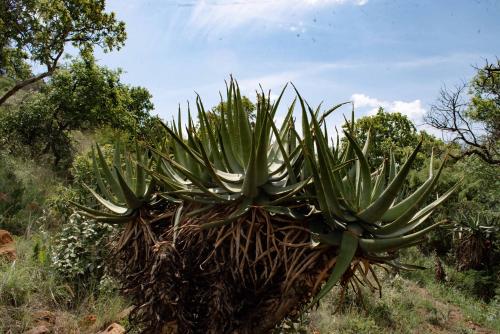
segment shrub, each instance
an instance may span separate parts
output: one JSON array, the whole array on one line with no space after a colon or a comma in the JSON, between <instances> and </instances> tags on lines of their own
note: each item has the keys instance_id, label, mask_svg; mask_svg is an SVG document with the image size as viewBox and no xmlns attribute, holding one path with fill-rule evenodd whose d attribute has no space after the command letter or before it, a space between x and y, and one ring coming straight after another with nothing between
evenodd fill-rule
<instances>
[{"instance_id":1,"label":"shrub","mask_svg":"<svg viewBox=\"0 0 500 334\"><path fill-rule=\"evenodd\" d=\"M19 211L23 206L23 197L25 189L21 182L13 171L14 167L10 160L1 154L0 155L0 217L6 217L11 216Z\"/></svg>"},{"instance_id":2,"label":"shrub","mask_svg":"<svg viewBox=\"0 0 500 334\"><path fill-rule=\"evenodd\" d=\"M500 288L498 281L497 273L492 273L485 270L474 270L459 271L450 271L449 276L449 284L469 294L482 299L488 302L493 298Z\"/></svg>"},{"instance_id":3,"label":"shrub","mask_svg":"<svg viewBox=\"0 0 500 334\"><path fill-rule=\"evenodd\" d=\"M109 247L108 243L114 229L111 225L88 220L75 213L69 217L69 219L55 239L55 244L52 250L52 258L53 266L60 275L69 281L74 282L76 286L86 286L90 283L95 283L99 281L104 273L104 269L105 260L109 252Z\"/></svg>"},{"instance_id":4,"label":"shrub","mask_svg":"<svg viewBox=\"0 0 500 334\"><path fill-rule=\"evenodd\" d=\"M49 170L41 166L37 166L30 161L5 156L0 153L0 227L18 235L24 233L32 228L35 221L42 215L44 202L47 197L52 191L54 187L60 180Z\"/></svg>"}]
</instances>

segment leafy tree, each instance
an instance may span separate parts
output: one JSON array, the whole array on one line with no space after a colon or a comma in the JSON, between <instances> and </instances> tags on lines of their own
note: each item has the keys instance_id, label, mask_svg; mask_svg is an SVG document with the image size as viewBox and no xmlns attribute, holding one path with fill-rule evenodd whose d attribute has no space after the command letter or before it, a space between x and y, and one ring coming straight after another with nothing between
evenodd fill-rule
<instances>
[{"instance_id":1,"label":"leafy tree","mask_svg":"<svg viewBox=\"0 0 500 334\"><path fill-rule=\"evenodd\" d=\"M415 166L420 167L423 165L423 161L432 148L437 148L436 153L442 153L444 150L444 143L438 139L424 131L418 132L412 121L406 116L398 112L394 113L385 112L383 108L379 108L377 114L372 116L366 116L358 119L355 125L357 138L364 143L369 132L371 133L370 160L373 166L379 166L383 159L388 157L389 153L393 152L397 161L402 162L418 143L421 138L423 142L423 150L426 154L420 154L417 158Z\"/></svg>"},{"instance_id":2,"label":"leafy tree","mask_svg":"<svg viewBox=\"0 0 500 334\"><path fill-rule=\"evenodd\" d=\"M487 63L484 67L477 69L477 73L469 84L463 83L452 88L442 87L437 101L425 118L427 123L451 136L451 141L458 143L462 146L462 151L452 156L458 159L472 155L477 155L484 161L493 165L500 165L500 153L499 149L500 135L500 59L494 64Z\"/></svg>"},{"instance_id":3,"label":"leafy tree","mask_svg":"<svg viewBox=\"0 0 500 334\"><path fill-rule=\"evenodd\" d=\"M21 50L6 47L1 49L0 54L0 74L4 75L5 81L9 83L9 88L10 90L11 83L20 80L25 80L31 77L33 74L29 65L26 61L26 53ZM2 88L2 93L6 93L3 90Z\"/></svg>"},{"instance_id":4,"label":"leafy tree","mask_svg":"<svg viewBox=\"0 0 500 334\"><path fill-rule=\"evenodd\" d=\"M486 130L489 136L498 140L500 137L500 60L497 60L497 64L486 64L485 67L478 69L478 72L470 84L471 104L468 111L468 116L475 121L483 122Z\"/></svg>"},{"instance_id":5,"label":"leafy tree","mask_svg":"<svg viewBox=\"0 0 500 334\"><path fill-rule=\"evenodd\" d=\"M221 118L221 114L229 108L228 102L223 101L218 104L212 107L209 113L205 114L213 130L220 126ZM246 96L241 96L240 103L241 107L246 115L253 121L255 120L255 115L256 107L254 103ZM194 125L198 127L199 133L201 133L206 130L199 127L201 123L199 119L198 124ZM204 108L200 98L198 96L197 101L197 105ZM261 99L260 94L256 98ZM154 138L160 138L159 136Z\"/></svg>"},{"instance_id":6,"label":"leafy tree","mask_svg":"<svg viewBox=\"0 0 500 334\"><path fill-rule=\"evenodd\" d=\"M250 99L246 96L242 96L241 99L241 106L245 113L253 120L255 117L255 113L256 107ZM224 101L222 102L212 108L211 118L215 125L218 122L221 114L221 111L228 108L228 103ZM260 98L260 95L257 97Z\"/></svg>"},{"instance_id":7,"label":"leafy tree","mask_svg":"<svg viewBox=\"0 0 500 334\"><path fill-rule=\"evenodd\" d=\"M151 94L143 87L130 87L120 82L121 70L112 70L97 65L92 61L75 59L72 63L56 71L50 81L28 100L20 104L19 108L8 108L0 117L0 144L12 152L23 152L31 158L51 157L55 166L65 169L71 163L73 148L72 132L76 130L83 131L92 130L105 126L131 133L135 136L150 132L154 121L149 112L154 108L151 99Z\"/></svg>"},{"instance_id":8,"label":"leafy tree","mask_svg":"<svg viewBox=\"0 0 500 334\"><path fill-rule=\"evenodd\" d=\"M105 0L53 0L49 2L42 0L4 0L0 5L0 74L9 77L14 84L0 97L0 105L22 88L52 75L56 69L67 45L71 45L79 50L84 59L90 57L95 46L100 46L106 51L120 48L126 39L125 24L117 20L114 13L105 13ZM26 61L30 61L43 66L46 70L36 75L31 73Z\"/></svg>"},{"instance_id":9,"label":"leafy tree","mask_svg":"<svg viewBox=\"0 0 500 334\"><path fill-rule=\"evenodd\" d=\"M372 137L370 151L372 160L374 160L375 165L379 165L386 156L397 147L401 148L415 145L418 141L418 135L415 127L411 121L405 116L399 113L391 113L385 112L381 106L375 116L366 116L361 118L356 121L357 136L363 143L366 139L367 134L370 130Z\"/></svg>"}]
</instances>

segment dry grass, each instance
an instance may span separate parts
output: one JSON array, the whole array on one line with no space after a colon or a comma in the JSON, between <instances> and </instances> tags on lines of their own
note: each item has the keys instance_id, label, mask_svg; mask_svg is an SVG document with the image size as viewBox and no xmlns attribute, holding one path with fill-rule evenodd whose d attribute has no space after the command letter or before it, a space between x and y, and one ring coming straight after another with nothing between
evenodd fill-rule
<instances>
[{"instance_id":1,"label":"dry grass","mask_svg":"<svg viewBox=\"0 0 500 334\"><path fill-rule=\"evenodd\" d=\"M97 287L78 292L67 283L59 279L47 263L34 255L33 251L34 243L33 239L16 238L17 254L17 260L13 263L2 261L0 265L0 333L6 333L13 334L22 333L39 324L47 324L54 333L68 334L73 333L95 333L115 321L120 321L127 325L127 319L121 319L120 313L129 306L126 300L115 291L109 291L99 294Z\"/></svg>"}]
</instances>

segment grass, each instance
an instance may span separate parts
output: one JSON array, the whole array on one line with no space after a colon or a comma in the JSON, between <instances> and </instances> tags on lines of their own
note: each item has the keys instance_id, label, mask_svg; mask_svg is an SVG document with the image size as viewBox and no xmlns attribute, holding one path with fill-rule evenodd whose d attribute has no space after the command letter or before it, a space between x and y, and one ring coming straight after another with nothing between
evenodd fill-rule
<instances>
[{"instance_id":1,"label":"grass","mask_svg":"<svg viewBox=\"0 0 500 334\"><path fill-rule=\"evenodd\" d=\"M0 329L4 331L8 329L15 332L27 330L31 326L30 319L30 313L40 307L50 307L57 305L65 304L71 297L67 290L55 280L54 276L48 267L33 257L32 248L32 241L25 240L24 238L16 238L16 244L17 258L13 263L3 262L0 265L0 300L1 304Z\"/></svg>"},{"instance_id":2,"label":"grass","mask_svg":"<svg viewBox=\"0 0 500 334\"><path fill-rule=\"evenodd\" d=\"M399 276L391 277L384 278L382 299L368 291L364 291L363 302L356 301L352 293L348 295L344 305L335 313L336 307L339 302L338 298L339 288L335 291L319 308L311 314L310 329L318 329L320 333L376 333L380 332L403 333L415 333L420 329L430 326L442 326L446 320L447 309L438 308L430 301L412 291L413 287L411 282L405 280Z\"/></svg>"},{"instance_id":3,"label":"grass","mask_svg":"<svg viewBox=\"0 0 500 334\"><path fill-rule=\"evenodd\" d=\"M45 256L35 255L34 249L37 240L44 240L38 233L28 240L23 237L16 237L17 260L11 263L4 261L0 262L0 333L23 333L38 324L37 315L41 312L49 312L55 318L52 324L54 332L67 333L94 333L104 328L113 322L121 321L122 325L127 325L127 319L120 319L119 314L130 305L115 289L108 289L101 291L95 286L79 292L68 282L63 282L51 268Z\"/></svg>"},{"instance_id":4,"label":"grass","mask_svg":"<svg viewBox=\"0 0 500 334\"><path fill-rule=\"evenodd\" d=\"M424 257L414 250L404 255L406 261L429 267L429 269L397 274L379 271L383 289L382 299L365 289L362 299L357 298L352 292L348 292L341 307L337 310L339 303L339 287L323 300L319 308L305 315L300 323L287 323L281 333L328 333L357 334L386 332L391 333L474 333L474 328L481 328L486 333L500 332L499 304L498 298L486 303L453 285L455 277L459 277L452 267L444 266L449 278L447 283L434 282L433 261ZM43 247L34 246L51 242L44 233L36 233L28 239L16 236L17 260L11 263L0 262L0 333L22 333L38 324L37 314L47 311L54 315L53 331L64 333L95 333L105 328L112 322L118 322L132 330L125 316L119 315L131 305L115 289L97 284L79 292L67 282L62 281L51 268L49 259Z\"/></svg>"},{"instance_id":5,"label":"grass","mask_svg":"<svg viewBox=\"0 0 500 334\"><path fill-rule=\"evenodd\" d=\"M496 296L488 303L485 302L478 298L468 289L464 290L463 283L466 274L458 272L452 267L445 264L444 268L447 275L447 282L443 283L434 282L432 269L422 270L403 273L404 277L415 282L420 286L425 288L433 298L437 299L455 306L459 308L467 320L480 324L493 329L500 333L500 296L497 291ZM433 267L432 261L428 258L421 256L416 250L406 253L407 261L429 268Z\"/></svg>"},{"instance_id":6,"label":"grass","mask_svg":"<svg viewBox=\"0 0 500 334\"><path fill-rule=\"evenodd\" d=\"M500 332L500 309L498 301L498 296L489 303L484 302L464 291L453 286L454 282L438 283L434 281L433 263L431 259L425 258L415 250L411 250L403 256L409 262L425 266L430 269L402 273L394 275L380 272L380 276L383 288L382 299L365 289L361 302L354 297L352 292L348 294L342 307L337 311L339 289L334 290L321 304L317 310L312 311L302 326L309 333L383 333L472 333L479 328L486 333L493 333ZM458 273L452 268L445 265L446 272L452 277Z\"/></svg>"}]
</instances>

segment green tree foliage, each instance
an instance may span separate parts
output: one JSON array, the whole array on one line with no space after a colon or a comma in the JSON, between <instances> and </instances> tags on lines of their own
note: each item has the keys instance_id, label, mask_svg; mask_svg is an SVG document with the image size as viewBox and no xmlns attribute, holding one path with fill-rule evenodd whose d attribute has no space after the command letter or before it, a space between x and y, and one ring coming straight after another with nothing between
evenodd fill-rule
<instances>
[{"instance_id":1,"label":"green tree foliage","mask_svg":"<svg viewBox=\"0 0 500 334\"><path fill-rule=\"evenodd\" d=\"M107 126L139 136L151 130L154 119L149 113L153 108L151 100L151 94L144 88L125 85L120 80L121 70L113 70L96 65L93 61L83 60L74 60L73 62L58 70L46 85L42 86L41 90L22 103L18 108L9 108L0 115L0 145L8 149L12 153L24 152L26 156L37 159L45 156L50 158L57 167L65 169L71 164L73 151L72 132L76 130L85 131Z\"/></svg>"},{"instance_id":2,"label":"green tree foliage","mask_svg":"<svg viewBox=\"0 0 500 334\"><path fill-rule=\"evenodd\" d=\"M406 116L398 112L392 113L386 112L383 108L379 108L377 115L361 117L356 122L356 136L360 141L365 141L369 131L373 137L370 150L372 152L369 158L372 165L378 165L392 152L395 156L396 160L400 162L409 154L422 138L423 153L418 155L415 165L418 169L424 165L424 161L434 147L436 155L441 155L445 149L445 144L440 140L429 134L424 131L418 131L412 121Z\"/></svg>"},{"instance_id":3,"label":"green tree foliage","mask_svg":"<svg viewBox=\"0 0 500 334\"><path fill-rule=\"evenodd\" d=\"M220 117L222 110L227 110L228 106L227 102L224 101L213 107L212 107L209 120L215 126L219 125ZM256 108L253 102L246 96L241 96L241 106L244 112L253 120L255 119L255 112Z\"/></svg>"},{"instance_id":4,"label":"green tree foliage","mask_svg":"<svg viewBox=\"0 0 500 334\"><path fill-rule=\"evenodd\" d=\"M213 130L217 129L220 125L221 113L228 109L228 103L225 101L221 101L220 103L214 106L210 110L211 112L207 113L207 120L211 125L211 129ZM254 103L246 96L241 96L241 107L245 114L253 121L255 120L255 115L256 107ZM198 107L204 108L203 104L200 97L197 98L196 102ZM204 132L208 129L204 128L198 128L199 132ZM161 133L157 133L159 134L152 138L161 138ZM257 99L260 100L261 95L257 95ZM180 117L180 105L179 108L179 112L178 116Z\"/></svg>"},{"instance_id":5,"label":"green tree foliage","mask_svg":"<svg viewBox=\"0 0 500 334\"><path fill-rule=\"evenodd\" d=\"M436 230L431 233L427 243L420 248L427 254L435 251L442 257L459 249L463 234L450 233L450 229L459 230L472 218L479 219L481 225L488 226L496 226L496 232L491 234L490 240L492 248L481 261L490 262L490 258L500 258L500 250L498 228L500 228L500 205L498 199L500 195L500 181L498 177L498 167L487 163L474 154L458 160L448 159L447 168L443 171L440 184L436 187L435 194L441 194L446 191L448 187L461 180L461 186L457 192L451 196L447 204L438 208L433 220L438 221L446 220L449 224L443 228ZM410 189L414 189L424 182L426 177L425 168L412 174L408 187ZM453 265L459 266L459 262L473 255L469 250L466 255L462 254L460 258L452 256L447 259ZM424 162L427 166L429 161Z\"/></svg>"},{"instance_id":6,"label":"green tree foliage","mask_svg":"<svg viewBox=\"0 0 500 334\"><path fill-rule=\"evenodd\" d=\"M21 50L10 48L5 47L0 51L1 63L0 72L4 77L9 84L7 88L11 88L12 83L16 81L29 79L33 74L31 68L27 62L26 63L27 58L26 53ZM7 90L3 91L2 89L1 93L5 93Z\"/></svg>"},{"instance_id":7,"label":"green tree foliage","mask_svg":"<svg viewBox=\"0 0 500 334\"><path fill-rule=\"evenodd\" d=\"M126 39L125 24L117 20L114 13L105 13L105 0L4 0L0 5L0 73L12 79L13 86L0 97L0 105L4 103L8 98L24 87L30 84L52 75L56 69L67 45L71 45L79 50L84 59L90 57L95 46L101 47L106 51L120 48ZM30 61L43 66L47 69L34 77L25 62Z\"/></svg>"},{"instance_id":8,"label":"green tree foliage","mask_svg":"<svg viewBox=\"0 0 500 334\"><path fill-rule=\"evenodd\" d=\"M474 156L470 156L457 161L450 160L447 164L447 168L442 172L441 183L437 188L437 193L442 193L451 185L462 179L462 185L459 190L455 193L446 206L441 207L439 220L447 217L453 220L459 220L459 216L463 214L474 213L480 212L482 216L495 217L500 217L498 213L500 209L498 199L500 196L500 182L496 168L483 161L479 158ZM416 187L424 181L426 176L425 169L414 173L410 187ZM429 161L424 162L427 166Z\"/></svg>"},{"instance_id":9,"label":"green tree foliage","mask_svg":"<svg viewBox=\"0 0 500 334\"><path fill-rule=\"evenodd\" d=\"M356 135L362 143L366 140L367 133L370 131L373 137L371 152L370 160L378 166L387 155L392 151L400 161L403 149L407 147L414 147L418 142L418 134L416 129L412 122L404 115L400 113L391 113L385 112L381 106L375 116L366 116L361 118L356 121Z\"/></svg>"},{"instance_id":10,"label":"green tree foliage","mask_svg":"<svg viewBox=\"0 0 500 334\"><path fill-rule=\"evenodd\" d=\"M497 141L500 140L500 60L497 60L497 64L488 64L484 67L479 69L476 75L472 80L470 86L471 102L468 109L467 114L471 119L483 123L487 132L489 139Z\"/></svg>"},{"instance_id":11,"label":"green tree foliage","mask_svg":"<svg viewBox=\"0 0 500 334\"><path fill-rule=\"evenodd\" d=\"M241 105L246 114L248 114L251 118L255 118L255 111L256 107L255 106L248 97L242 95L241 100ZM228 105L226 101L222 101L224 102L221 102L216 106L212 108L212 112L217 113L215 114L220 115L222 109L227 109Z\"/></svg>"}]
</instances>

